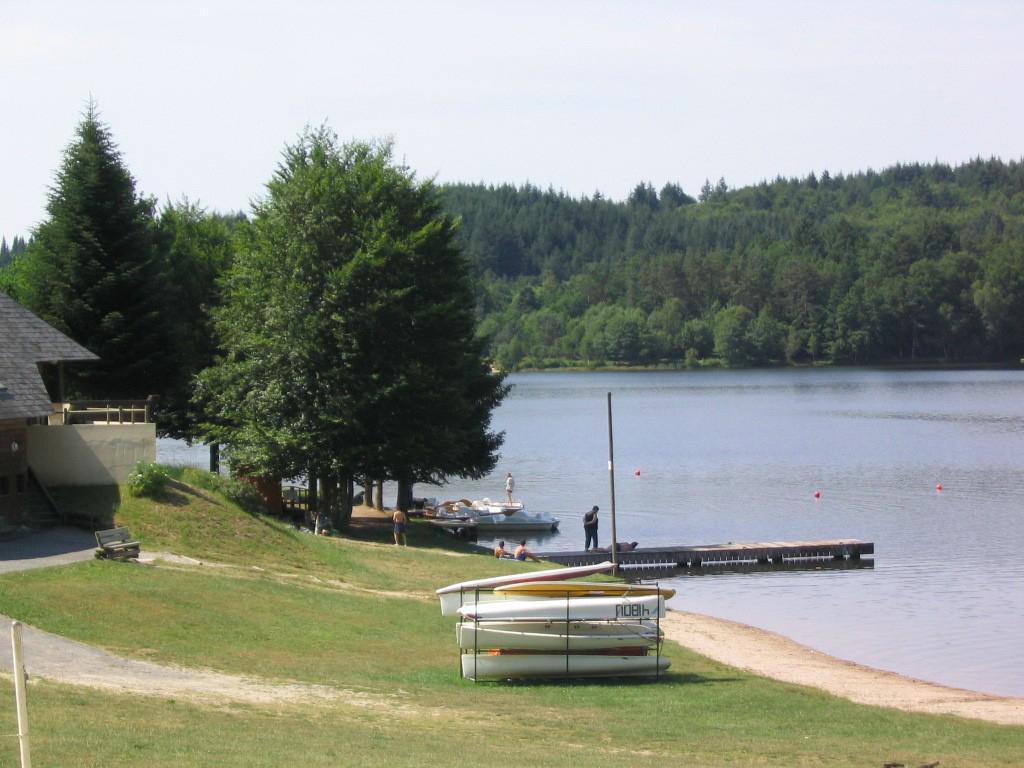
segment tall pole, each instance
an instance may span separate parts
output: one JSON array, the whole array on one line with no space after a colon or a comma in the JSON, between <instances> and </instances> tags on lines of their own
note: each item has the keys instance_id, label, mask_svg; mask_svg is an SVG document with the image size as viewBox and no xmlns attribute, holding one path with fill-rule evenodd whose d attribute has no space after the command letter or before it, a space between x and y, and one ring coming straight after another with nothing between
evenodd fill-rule
<instances>
[{"instance_id":1,"label":"tall pole","mask_svg":"<svg viewBox=\"0 0 1024 768\"><path fill-rule=\"evenodd\" d=\"M608 417L608 436L609 456L608 463L611 505L611 557L615 573L618 569L616 538L616 515L614 473L613 439L612 418L612 393L608 391L607 395Z\"/></svg>"},{"instance_id":2,"label":"tall pole","mask_svg":"<svg viewBox=\"0 0 1024 768\"><path fill-rule=\"evenodd\" d=\"M20 752L21 768L31 768L31 764L26 697L26 684L22 648L22 626L20 622L13 621L11 627L11 634L17 717L18 734L20 745Z\"/></svg>"}]
</instances>

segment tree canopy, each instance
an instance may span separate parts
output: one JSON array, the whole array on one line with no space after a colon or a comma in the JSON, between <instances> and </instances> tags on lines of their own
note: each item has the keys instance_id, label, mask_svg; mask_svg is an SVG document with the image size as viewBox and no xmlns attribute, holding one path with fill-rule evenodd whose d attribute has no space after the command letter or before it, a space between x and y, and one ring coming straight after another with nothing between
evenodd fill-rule
<instances>
[{"instance_id":1,"label":"tree canopy","mask_svg":"<svg viewBox=\"0 0 1024 768\"><path fill-rule=\"evenodd\" d=\"M159 392L168 370L170 342L160 287L159 255L155 243L154 202L137 195L134 182L107 127L100 120L94 103L90 103L66 151L48 200L47 218L37 229L25 257L17 261L24 270L19 287L19 299L39 315L100 357L100 363L75 367L68 380L69 392L85 397L120 398L136 397Z\"/></svg>"},{"instance_id":2,"label":"tree canopy","mask_svg":"<svg viewBox=\"0 0 1024 768\"><path fill-rule=\"evenodd\" d=\"M443 189L447 211L462 218L460 237L479 278L480 327L491 336L495 358L504 367L602 364L707 363L730 365L805 363L902 363L914 360L985 362L1020 359L1024 349L1024 163L977 159L959 166L912 164L848 175L810 174L804 179L778 179L743 188L730 188L724 179L705 182L697 202L674 183L657 192L650 183L639 183L625 203L595 197L578 199L533 187L450 185Z\"/></svg>"},{"instance_id":3,"label":"tree canopy","mask_svg":"<svg viewBox=\"0 0 1024 768\"><path fill-rule=\"evenodd\" d=\"M224 357L201 375L199 397L209 418L205 428L209 438L226 445L231 463L252 473L288 476L309 473L341 490L335 516L346 515L344 489L355 476L440 483L455 475L481 476L493 467L503 437L490 431L491 412L506 393L500 376L491 372L475 332L474 301L469 269L455 244L456 222L442 213L432 183L417 181L410 170L394 162L390 144L351 143L340 146L330 129L310 130L286 149L226 277L223 307L216 314L216 326Z\"/></svg>"}]
</instances>

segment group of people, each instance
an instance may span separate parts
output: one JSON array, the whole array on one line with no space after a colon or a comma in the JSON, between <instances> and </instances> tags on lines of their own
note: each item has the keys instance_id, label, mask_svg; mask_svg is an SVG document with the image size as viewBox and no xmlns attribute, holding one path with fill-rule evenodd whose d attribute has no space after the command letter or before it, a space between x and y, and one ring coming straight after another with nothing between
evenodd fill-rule
<instances>
[{"instance_id":1,"label":"group of people","mask_svg":"<svg viewBox=\"0 0 1024 768\"><path fill-rule=\"evenodd\" d=\"M540 561L527 549L525 539L520 541L511 554L507 549L505 540L500 540L494 550L494 556L497 558L511 557L517 560L523 561L527 560Z\"/></svg>"}]
</instances>

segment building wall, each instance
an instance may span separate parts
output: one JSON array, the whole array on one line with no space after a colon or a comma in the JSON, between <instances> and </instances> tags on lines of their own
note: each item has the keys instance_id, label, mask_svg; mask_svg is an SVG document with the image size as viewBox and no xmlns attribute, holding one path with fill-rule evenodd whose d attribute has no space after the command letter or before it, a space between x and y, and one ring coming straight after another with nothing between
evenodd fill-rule
<instances>
[{"instance_id":1,"label":"building wall","mask_svg":"<svg viewBox=\"0 0 1024 768\"><path fill-rule=\"evenodd\" d=\"M155 462L155 424L97 424L58 426L28 426L28 465L46 487L77 485L101 485L122 484L139 461Z\"/></svg>"},{"instance_id":2,"label":"building wall","mask_svg":"<svg viewBox=\"0 0 1024 768\"><path fill-rule=\"evenodd\" d=\"M24 420L0 422L0 530L18 525L23 521L27 507L27 471L26 428Z\"/></svg>"}]
</instances>

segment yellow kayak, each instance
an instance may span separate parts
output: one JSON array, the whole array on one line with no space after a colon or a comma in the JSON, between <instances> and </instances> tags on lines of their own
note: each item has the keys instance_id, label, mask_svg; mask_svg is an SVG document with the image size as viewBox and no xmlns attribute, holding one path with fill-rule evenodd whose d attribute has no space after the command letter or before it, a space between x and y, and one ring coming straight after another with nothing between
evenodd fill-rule
<instances>
[{"instance_id":1,"label":"yellow kayak","mask_svg":"<svg viewBox=\"0 0 1024 768\"><path fill-rule=\"evenodd\" d=\"M658 595L667 599L675 595L674 589L645 584L636 584L607 582L562 581L545 581L510 584L495 587L493 592L505 595L519 597L547 597L551 598L582 597L615 597L622 596L637 597Z\"/></svg>"}]
</instances>

